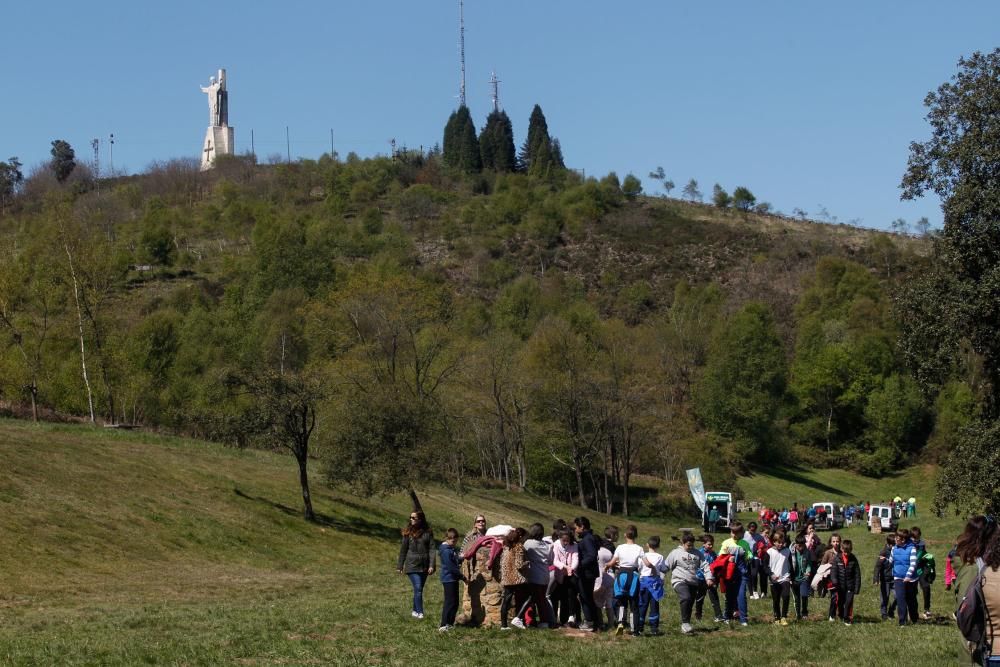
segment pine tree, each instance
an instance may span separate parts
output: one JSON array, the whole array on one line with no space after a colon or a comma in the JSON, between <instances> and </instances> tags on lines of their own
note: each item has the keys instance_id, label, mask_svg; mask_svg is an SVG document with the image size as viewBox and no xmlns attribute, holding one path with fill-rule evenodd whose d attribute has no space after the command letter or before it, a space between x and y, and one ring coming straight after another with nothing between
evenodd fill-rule
<instances>
[{"instance_id":1,"label":"pine tree","mask_svg":"<svg viewBox=\"0 0 1000 667\"><path fill-rule=\"evenodd\" d=\"M500 172L507 172L514 171L516 167L516 153L511 122L505 111L494 111L489 115L479 138L483 169L488 169Z\"/></svg>"},{"instance_id":2,"label":"pine tree","mask_svg":"<svg viewBox=\"0 0 1000 667\"><path fill-rule=\"evenodd\" d=\"M456 166L458 159L458 141L457 137L458 131L458 111L453 111L449 118L444 131L442 159L447 166Z\"/></svg>"},{"instance_id":3,"label":"pine tree","mask_svg":"<svg viewBox=\"0 0 1000 667\"><path fill-rule=\"evenodd\" d=\"M482 165L479 144L471 115L467 107L463 105L450 116L444 131L443 156L445 164L462 170L467 173L475 173L481 171Z\"/></svg>"},{"instance_id":4,"label":"pine tree","mask_svg":"<svg viewBox=\"0 0 1000 667\"><path fill-rule=\"evenodd\" d=\"M460 145L458 167L466 173L479 173L482 169L482 164L479 144L476 134L475 126L467 107L462 106L459 111L460 120L459 133Z\"/></svg>"},{"instance_id":5,"label":"pine tree","mask_svg":"<svg viewBox=\"0 0 1000 667\"><path fill-rule=\"evenodd\" d=\"M553 166L565 169L565 164L561 147L561 144L557 138L552 138L550 145Z\"/></svg>"},{"instance_id":6,"label":"pine tree","mask_svg":"<svg viewBox=\"0 0 1000 667\"><path fill-rule=\"evenodd\" d=\"M530 170L532 163L543 140L549 145L549 152L551 158L551 142L545 117L539 105L535 104L529 119L529 126L527 136L520 152L520 160L525 169Z\"/></svg>"},{"instance_id":7,"label":"pine tree","mask_svg":"<svg viewBox=\"0 0 1000 667\"><path fill-rule=\"evenodd\" d=\"M548 136L543 136L535 149L533 157L528 168L528 174L536 176L546 176L553 165L553 161L550 141Z\"/></svg>"}]
</instances>

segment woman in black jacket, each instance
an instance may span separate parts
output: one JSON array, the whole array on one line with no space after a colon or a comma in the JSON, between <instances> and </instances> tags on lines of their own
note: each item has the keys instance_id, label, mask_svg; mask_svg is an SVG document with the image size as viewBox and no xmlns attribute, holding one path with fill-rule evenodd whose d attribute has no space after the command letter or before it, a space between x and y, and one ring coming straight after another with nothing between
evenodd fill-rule
<instances>
[{"instance_id":1,"label":"woman in black jacket","mask_svg":"<svg viewBox=\"0 0 1000 667\"><path fill-rule=\"evenodd\" d=\"M396 570L408 576L413 588L413 606L411 614L414 618L420 619L424 618L423 599L423 590L427 577L435 572L436 554L432 534L423 512L415 511L410 514L408 525L402 530L402 540Z\"/></svg>"}]
</instances>

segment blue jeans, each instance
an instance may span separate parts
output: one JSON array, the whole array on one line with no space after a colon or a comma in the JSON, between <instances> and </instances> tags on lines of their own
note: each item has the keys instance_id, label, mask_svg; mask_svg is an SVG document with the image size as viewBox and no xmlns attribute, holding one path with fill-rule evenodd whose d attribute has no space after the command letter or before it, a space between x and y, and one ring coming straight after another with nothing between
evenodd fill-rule
<instances>
[{"instance_id":1,"label":"blue jeans","mask_svg":"<svg viewBox=\"0 0 1000 667\"><path fill-rule=\"evenodd\" d=\"M733 612L738 610L740 622L748 622L747 594L747 590L749 586L749 575L738 574L736 578L731 582L727 582L725 597L725 617L729 619L733 618Z\"/></svg>"},{"instance_id":2,"label":"blue jeans","mask_svg":"<svg viewBox=\"0 0 1000 667\"><path fill-rule=\"evenodd\" d=\"M658 632L659 620L660 620L659 609L659 601L656 600L649 591L643 589L639 591L638 608L638 620L636 628L638 632L643 632L644 624L648 623L650 630L654 633Z\"/></svg>"},{"instance_id":3,"label":"blue jeans","mask_svg":"<svg viewBox=\"0 0 1000 667\"><path fill-rule=\"evenodd\" d=\"M424 614L423 603L423 591L424 585L428 576L426 572L414 572L412 573L407 573L413 588L413 612Z\"/></svg>"}]
</instances>

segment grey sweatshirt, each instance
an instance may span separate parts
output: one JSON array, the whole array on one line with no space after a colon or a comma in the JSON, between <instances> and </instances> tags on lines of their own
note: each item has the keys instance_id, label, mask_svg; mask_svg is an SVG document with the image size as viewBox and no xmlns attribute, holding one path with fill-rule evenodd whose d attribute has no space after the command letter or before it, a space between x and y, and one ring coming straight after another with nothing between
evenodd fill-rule
<instances>
[{"instance_id":1,"label":"grey sweatshirt","mask_svg":"<svg viewBox=\"0 0 1000 667\"><path fill-rule=\"evenodd\" d=\"M668 554L665 561L665 567L671 571L671 587L681 583L697 585L699 581L697 573L700 569L704 574L705 579L708 583L714 580L709 564L703 560L700 553L694 549L688 551L680 545Z\"/></svg>"},{"instance_id":2,"label":"grey sweatshirt","mask_svg":"<svg viewBox=\"0 0 1000 667\"><path fill-rule=\"evenodd\" d=\"M552 563L552 545L540 540L527 539L524 543L524 560L530 564L525 575L527 582L533 584L549 585L549 567Z\"/></svg>"}]
</instances>

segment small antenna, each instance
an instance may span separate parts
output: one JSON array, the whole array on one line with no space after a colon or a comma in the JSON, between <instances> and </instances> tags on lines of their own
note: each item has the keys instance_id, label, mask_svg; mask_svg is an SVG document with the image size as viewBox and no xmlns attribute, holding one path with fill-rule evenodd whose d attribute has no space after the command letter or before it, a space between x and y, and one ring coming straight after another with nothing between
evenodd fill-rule
<instances>
[{"instance_id":1,"label":"small antenna","mask_svg":"<svg viewBox=\"0 0 1000 667\"><path fill-rule=\"evenodd\" d=\"M110 150L109 148L110 154L109 160L110 166L110 174L112 178L114 177L113 154L113 148L115 143L114 134L111 132L109 140Z\"/></svg>"},{"instance_id":2,"label":"small antenna","mask_svg":"<svg viewBox=\"0 0 1000 667\"><path fill-rule=\"evenodd\" d=\"M492 97L493 111L498 113L500 109L499 98L499 86L500 80L497 79L495 70L491 72L491 78L490 82L492 91Z\"/></svg>"},{"instance_id":3,"label":"small antenna","mask_svg":"<svg viewBox=\"0 0 1000 667\"><path fill-rule=\"evenodd\" d=\"M460 65L461 75L459 97L460 107L466 106L466 76L465 53L464 24L464 0L459 0L460 10Z\"/></svg>"}]
</instances>

